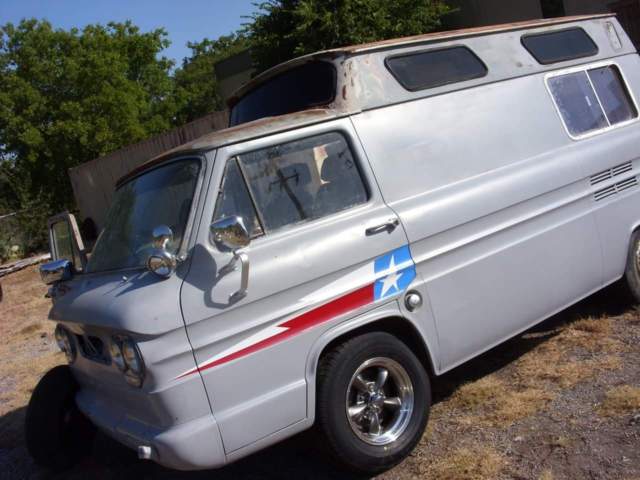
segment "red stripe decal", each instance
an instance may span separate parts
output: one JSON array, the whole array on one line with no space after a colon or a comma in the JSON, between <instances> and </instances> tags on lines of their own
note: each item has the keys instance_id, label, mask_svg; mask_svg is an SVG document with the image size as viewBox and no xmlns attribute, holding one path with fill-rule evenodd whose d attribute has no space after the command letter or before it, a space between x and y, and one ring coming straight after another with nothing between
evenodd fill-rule
<instances>
[{"instance_id":1,"label":"red stripe decal","mask_svg":"<svg viewBox=\"0 0 640 480\"><path fill-rule=\"evenodd\" d=\"M244 356L282 341L303 331L373 302L374 296L374 284L371 284L309 311L277 326L289 329L288 330L275 335L210 363L206 363L192 372L188 372L181 376L185 376L196 371L203 371Z\"/></svg>"}]
</instances>

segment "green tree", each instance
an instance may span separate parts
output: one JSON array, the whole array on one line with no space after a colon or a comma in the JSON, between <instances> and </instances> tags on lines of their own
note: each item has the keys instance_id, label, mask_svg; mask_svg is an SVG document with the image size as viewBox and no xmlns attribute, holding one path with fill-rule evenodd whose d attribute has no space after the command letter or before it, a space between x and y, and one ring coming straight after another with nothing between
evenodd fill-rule
<instances>
[{"instance_id":1,"label":"green tree","mask_svg":"<svg viewBox=\"0 0 640 480\"><path fill-rule=\"evenodd\" d=\"M247 39L241 34L234 34L226 36L222 36L215 40L205 39L200 42L191 42L187 45L191 50L191 56L183 60L182 67L175 72L176 92L177 102L180 106L176 116L176 124L180 125L201 117L209 113L226 108L218 90L218 84L215 74L214 65L220 61L227 58L248 48Z\"/></svg>"},{"instance_id":2,"label":"green tree","mask_svg":"<svg viewBox=\"0 0 640 480\"><path fill-rule=\"evenodd\" d=\"M73 197L67 174L68 169L81 163L170 128L174 120L177 107L171 75L172 62L158 55L169 44L165 30L160 29L143 33L130 22L88 26L82 30L72 29L68 31L53 28L49 22L33 20L22 20L19 25L7 24L0 28L0 181L4 178L2 190L5 205L28 213L37 206L44 216L65 209L73 209Z\"/></svg>"},{"instance_id":3,"label":"green tree","mask_svg":"<svg viewBox=\"0 0 640 480\"><path fill-rule=\"evenodd\" d=\"M249 35L257 68L263 70L294 57L320 50L430 32L442 27L441 18L453 10L442 0L270 0L256 4L258 11L249 18L253 21L245 26L245 31Z\"/></svg>"}]
</instances>

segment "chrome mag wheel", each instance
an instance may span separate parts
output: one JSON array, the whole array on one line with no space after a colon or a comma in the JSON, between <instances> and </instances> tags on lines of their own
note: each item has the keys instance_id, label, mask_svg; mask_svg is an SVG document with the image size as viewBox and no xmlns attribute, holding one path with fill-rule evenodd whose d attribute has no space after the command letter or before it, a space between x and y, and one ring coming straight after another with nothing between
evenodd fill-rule
<instances>
[{"instance_id":1,"label":"chrome mag wheel","mask_svg":"<svg viewBox=\"0 0 640 480\"><path fill-rule=\"evenodd\" d=\"M406 370L397 362L389 358L377 357L366 361L356 370L349 383L346 396L346 412L349 423L353 431L360 439L369 444L378 446L390 444L398 439L406 429L410 422L414 407L414 389L410 378Z\"/></svg>"}]
</instances>

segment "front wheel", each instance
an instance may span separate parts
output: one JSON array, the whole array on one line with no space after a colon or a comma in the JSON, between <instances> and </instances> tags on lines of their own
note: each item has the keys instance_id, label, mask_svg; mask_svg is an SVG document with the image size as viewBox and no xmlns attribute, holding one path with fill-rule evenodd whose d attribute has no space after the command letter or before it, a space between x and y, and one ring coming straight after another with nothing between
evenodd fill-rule
<instances>
[{"instance_id":1,"label":"front wheel","mask_svg":"<svg viewBox=\"0 0 640 480\"><path fill-rule=\"evenodd\" d=\"M404 459L420 440L426 426L430 405L431 395L428 377L422 365L408 347L392 335L380 331L355 337L334 348L322 358L318 373L318 394L317 427L325 440L324 444L333 458L340 466L359 473L374 474L392 467Z\"/></svg>"},{"instance_id":2,"label":"front wheel","mask_svg":"<svg viewBox=\"0 0 640 480\"><path fill-rule=\"evenodd\" d=\"M27 450L38 465L56 470L62 470L70 467L84 457L89 451L93 443L95 428L85 416L80 412L75 404L75 394L77 390L77 384L67 365L55 367L46 373L35 388L27 408L25 423L25 437Z\"/></svg>"}]
</instances>

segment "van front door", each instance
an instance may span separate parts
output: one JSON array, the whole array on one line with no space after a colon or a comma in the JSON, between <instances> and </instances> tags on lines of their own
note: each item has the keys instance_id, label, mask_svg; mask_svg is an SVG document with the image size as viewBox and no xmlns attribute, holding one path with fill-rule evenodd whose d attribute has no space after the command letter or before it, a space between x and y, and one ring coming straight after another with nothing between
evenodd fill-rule
<instances>
[{"instance_id":1,"label":"van front door","mask_svg":"<svg viewBox=\"0 0 640 480\"><path fill-rule=\"evenodd\" d=\"M227 452L233 452L273 433L302 421L307 417L306 360L313 342L325 330L336 323L395 299L415 278L415 270L408 251L406 237L393 212L383 202L369 166L348 120L344 119L223 148L217 152L210 190L190 268L182 289L182 308L198 368L183 375L202 374ZM234 253L215 246L209 239L209 223L240 216L251 238L250 244L240 252L247 257L228 268ZM244 269L248 269L248 289L238 294Z\"/></svg>"}]
</instances>

